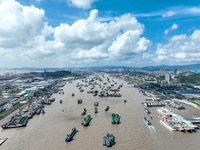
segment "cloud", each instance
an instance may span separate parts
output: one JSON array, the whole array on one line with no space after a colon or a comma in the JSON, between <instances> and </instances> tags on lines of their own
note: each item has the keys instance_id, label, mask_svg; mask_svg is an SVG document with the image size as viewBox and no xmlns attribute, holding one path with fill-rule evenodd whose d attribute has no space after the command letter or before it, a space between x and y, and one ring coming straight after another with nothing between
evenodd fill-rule
<instances>
[{"instance_id":1,"label":"cloud","mask_svg":"<svg viewBox=\"0 0 200 150\"><path fill-rule=\"evenodd\" d=\"M146 51L151 44L149 40L145 39L144 37L140 38L139 38L143 31L141 30L131 30L129 31L128 31L123 34L116 39L109 48L108 50L110 51L111 55L111 57L118 57L122 59L130 57L133 55L142 53Z\"/></svg>"},{"instance_id":2,"label":"cloud","mask_svg":"<svg viewBox=\"0 0 200 150\"><path fill-rule=\"evenodd\" d=\"M192 35L188 36L181 34L182 35L173 36L169 41L167 44L158 44L156 52L152 57L154 61L159 62L164 62L170 64L178 64L196 62L200 62L200 58L199 60L200 54L200 30L195 30Z\"/></svg>"},{"instance_id":3,"label":"cloud","mask_svg":"<svg viewBox=\"0 0 200 150\"><path fill-rule=\"evenodd\" d=\"M33 6L34 5L28 6L24 6L17 2L13 0L3 0L0 5L0 47L2 51L2 49L8 53L3 56L9 56L9 58L19 58L19 56L24 56L24 59L27 53L29 52L33 52L34 50L36 56L41 55L35 51L41 50L41 54L47 54L51 51L46 51L45 52L44 47L46 47L46 37L53 33L54 29L52 27L48 26L46 22L42 21L45 16L44 11L43 9L39 9Z\"/></svg>"},{"instance_id":4,"label":"cloud","mask_svg":"<svg viewBox=\"0 0 200 150\"><path fill-rule=\"evenodd\" d=\"M74 6L78 8L81 8L86 9L91 8L91 5L96 1L98 0L67 0L67 1L70 6Z\"/></svg>"},{"instance_id":5,"label":"cloud","mask_svg":"<svg viewBox=\"0 0 200 150\"><path fill-rule=\"evenodd\" d=\"M176 15L176 12L174 11L168 11L162 14L162 16L163 18L168 17L170 17Z\"/></svg>"},{"instance_id":6,"label":"cloud","mask_svg":"<svg viewBox=\"0 0 200 150\"><path fill-rule=\"evenodd\" d=\"M52 64L65 66L66 64L71 65L92 65L91 64L101 65L103 61L106 65L106 62L113 62L120 57L126 59L139 54L145 52L150 45L150 41L144 37L142 37L144 29L144 25L138 22L137 19L130 14L126 14L112 19L109 21L99 21L104 19L98 17L98 10L95 9L91 11L89 17L86 19L82 19L78 20L71 25L66 23L62 23L54 28L48 25L48 22L44 22L45 14L44 10L37 8L33 5L29 6L24 6L13 0L3 0L0 4L0 60L4 60L7 59L7 63L11 60L17 63L13 64L22 66L30 64L33 66L36 62L39 66L43 64L48 66Z\"/></svg>"},{"instance_id":7,"label":"cloud","mask_svg":"<svg viewBox=\"0 0 200 150\"><path fill-rule=\"evenodd\" d=\"M174 23L170 28L165 30L164 32L166 35L170 32L168 31L174 30L178 28L178 25Z\"/></svg>"},{"instance_id":8,"label":"cloud","mask_svg":"<svg viewBox=\"0 0 200 150\"><path fill-rule=\"evenodd\" d=\"M148 13L138 13L140 14L133 13L133 16L138 17L157 17L161 16L164 19L168 19L175 16L179 16L180 18L180 16L184 17L189 16L199 16L200 14L200 7L190 7L176 6L178 7L173 7L166 10L162 10Z\"/></svg>"},{"instance_id":9,"label":"cloud","mask_svg":"<svg viewBox=\"0 0 200 150\"><path fill-rule=\"evenodd\" d=\"M193 16L198 15L196 16L200 15L200 7L188 7L178 6L180 7L176 7L170 8L172 9L166 12L162 13L162 17L164 18L168 18L174 16L185 16L183 17L188 16Z\"/></svg>"},{"instance_id":10,"label":"cloud","mask_svg":"<svg viewBox=\"0 0 200 150\"><path fill-rule=\"evenodd\" d=\"M109 58L113 58L117 57L126 58L143 52L147 50L149 45L150 45L150 41L143 37L139 38L143 33L144 26L138 22L136 18L131 16L131 14L126 14L122 16L117 17L113 20L109 22L102 22L98 21L98 11L95 9L90 12L90 14L88 18L84 20L79 20L73 23L71 26L67 24L61 24L57 28L56 26L54 36L55 42L59 42L63 44L62 50L62 54L67 52L70 57L67 58L80 59L88 59Z\"/></svg>"}]
</instances>

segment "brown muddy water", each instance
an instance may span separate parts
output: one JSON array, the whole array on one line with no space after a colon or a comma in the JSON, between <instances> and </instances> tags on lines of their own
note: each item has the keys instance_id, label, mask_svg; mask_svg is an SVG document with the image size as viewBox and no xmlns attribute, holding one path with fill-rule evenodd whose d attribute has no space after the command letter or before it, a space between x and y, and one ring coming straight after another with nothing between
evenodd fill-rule
<instances>
[{"instance_id":1,"label":"brown muddy water","mask_svg":"<svg viewBox=\"0 0 200 150\"><path fill-rule=\"evenodd\" d=\"M195 150L199 149L200 145L199 138L200 140L200 130L195 130L198 132L190 133L183 133L176 131L171 131L162 124L157 117L157 108L149 108L151 114L147 115L141 102L144 100L144 96L138 90L121 79L113 79L118 83L115 87L122 83L124 84L120 91L123 96L119 98L109 97L95 97L91 94L86 94L90 87L83 87L84 92L80 93L77 87L76 88L77 83L84 84L81 80L77 80L72 83L68 83L63 87L65 95L55 94L52 96L56 98L55 102L48 106L45 106L45 114L36 115L28 122L27 127L10 129L0 129L0 138L9 138L4 144L0 146L0 150L76 150L94 150L109 149L102 145L103 141L103 136L105 136L107 132L114 134L116 143L111 149L122 150L172 150ZM186 105L186 110L175 112L188 117L200 117L200 111L192 107ZM93 119L91 121L89 127L84 127L80 124L83 119L81 115L83 107L87 107L87 115L91 115ZM70 133L73 127L76 127L78 131L71 142L65 142L66 134ZM111 113L118 113L121 117L121 124L117 125L111 123ZM151 121L153 127L148 127L143 120L144 116L153 117ZM93 105L96 100L100 103L98 107L99 113L94 114L94 107ZM107 105L111 106L108 112L103 111ZM77 99L81 99L83 99L83 104L77 104ZM76 93L74 97L71 96L72 92ZM1 120L1 125L7 119ZM60 104L60 99L62 99L64 103ZM123 101L124 99L128 100L126 104ZM98 85L95 89L99 90ZM193 116L189 116L190 112Z\"/></svg>"}]
</instances>

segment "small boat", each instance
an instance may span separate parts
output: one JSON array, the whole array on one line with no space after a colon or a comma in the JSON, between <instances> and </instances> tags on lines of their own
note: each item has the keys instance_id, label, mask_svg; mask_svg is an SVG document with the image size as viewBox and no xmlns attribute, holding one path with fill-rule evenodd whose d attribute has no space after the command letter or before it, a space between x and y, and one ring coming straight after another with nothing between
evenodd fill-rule
<instances>
[{"instance_id":1,"label":"small boat","mask_svg":"<svg viewBox=\"0 0 200 150\"><path fill-rule=\"evenodd\" d=\"M108 105L105 109L105 111L108 111L109 110L109 106Z\"/></svg>"},{"instance_id":2,"label":"small boat","mask_svg":"<svg viewBox=\"0 0 200 150\"><path fill-rule=\"evenodd\" d=\"M4 139L0 139L0 146L5 142L8 138Z\"/></svg>"},{"instance_id":3,"label":"small boat","mask_svg":"<svg viewBox=\"0 0 200 150\"><path fill-rule=\"evenodd\" d=\"M144 121L147 125L151 125L151 122L145 117L144 116Z\"/></svg>"},{"instance_id":4,"label":"small boat","mask_svg":"<svg viewBox=\"0 0 200 150\"><path fill-rule=\"evenodd\" d=\"M94 109L94 113L98 113L98 108L96 106Z\"/></svg>"},{"instance_id":5,"label":"small boat","mask_svg":"<svg viewBox=\"0 0 200 150\"><path fill-rule=\"evenodd\" d=\"M78 99L77 102L77 104L81 104L82 103L82 99Z\"/></svg>"},{"instance_id":6,"label":"small boat","mask_svg":"<svg viewBox=\"0 0 200 150\"><path fill-rule=\"evenodd\" d=\"M124 100L124 103L128 102L126 101L128 100Z\"/></svg>"},{"instance_id":7,"label":"small boat","mask_svg":"<svg viewBox=\"0 0 200 150\"><path fill-rule=\"evenodd\" d=\"M41 109L41 113L44 114L45 114L45 113L44 109Z\"/></svg>"},{"instance_id":8,"label":"small boat","mask_svg":"<svg viewBox=\"0 0 200 150\"><path fill-rule=\"evenodd\" d=\"M98 102L94 102L94 106L98 106L100 104Z\"/></svg>"},{"instance_id":9,"label":"small boat","mask_svg":"<svg viewBox=\"0 0 200 150\"><path fill-rule=\"evenodd\" d=\"M76 94L72 93L72 97L76 96L74 95Z\"/></svg>"},{"instance_id":10,"label":"small boat","mask_svg":"<svg viewBox=\"0 0 200 150\"><path fill-rule=\"evenodd\" d=\"M60 105L62 102L62 100L60 100Z\"/></svg>"},{"instance_id":11,"label":"small boat","mask_svg":"<svg viewBox=\"0 0 200 150\"><path fill-rule=\"evenodd\" d=\"M84 126L88 126L89 122L90 124L91 119L91 115L89 115L85 118L84 118L81 124Z\"/></svg>"},{"instance_id":12,"label":"small boat","mask_svg":"<svg viewBox=\"0 0 200 150\"><path fill-rule=\"evenodd\" d=\"M39 115L41 112L41 108L39 108L36 110L36 114Z\"/></svg>"},{"instance_id":13,"label":"small boat","mask_svg":"<svg viewBox=\"0 0 200 150\"><path fill-rule=\"evenodd\" d=\"M85 109L87 108L83 108L81 115L86 115L87 110Z\"/></svg>"},{"instance_id":14,"label":"small boat","mask_svg":"<svg viewBox=\"0 0 200 150\"><path fill-rule=\"evenodd\" d=\"M147 108L144 108L146 113L148 114L152 114L151 113Z\"/></svg>"},{"instance_id":15,"label":"small boat","mask_svg":"<svg viewBox=\"0 0 200 150\"><path fill-rule=\"evenodd\" d=\"M66 142L70 142L75 134L76 134L77 131L75 127L74 127L69 135L68 133L65 140Z\"/></svg>"},{"instance_id":16,"label":"small boat","mask_svg":"<svg viewBox=\"0 0 200 150\"><path fill-rule=\"evenodd\" d=\"M115 114L113 112L111 119L111 123L114 124L115 124Z\"/></svg>"},{"instance_id":17,"label":"small boat","mask_svg":"<svg viewBox=\"0 0 200 150\"><path fill-rule=\"evenodd\" d=\"M105 137L103 137L103 146L111 147L111 146L115 144L115 136L114 138L113 134L107 133Z\"/></svg>"},{"instance_id":18,"label":"small boat","mask_svg":"<svg viewBox=\"0 0 200 150\"><path fill-rule=\"evenodd\" d=\"M86 112L84 111L82 111L81 115L86 115Z\"/></svg>"}]
</instances>

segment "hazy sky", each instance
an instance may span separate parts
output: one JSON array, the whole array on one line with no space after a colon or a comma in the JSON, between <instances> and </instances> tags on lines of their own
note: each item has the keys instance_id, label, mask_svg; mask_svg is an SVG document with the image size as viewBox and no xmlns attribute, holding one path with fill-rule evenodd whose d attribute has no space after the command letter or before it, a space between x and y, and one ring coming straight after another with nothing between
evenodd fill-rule
<instances>
[{"instance_id":1,"label":"hazy sky","mask_svg":"<svg viewBox=\"0 0 200 150\"><path fill-rule=\"evenodd\" d=\"M0 67L69 67L125 65L123 66L138 66L159 65L163 64L170 65L180 65L185 64L200 63L200 1L196 0L0 0Z\"/></svg>"}]
</instances>

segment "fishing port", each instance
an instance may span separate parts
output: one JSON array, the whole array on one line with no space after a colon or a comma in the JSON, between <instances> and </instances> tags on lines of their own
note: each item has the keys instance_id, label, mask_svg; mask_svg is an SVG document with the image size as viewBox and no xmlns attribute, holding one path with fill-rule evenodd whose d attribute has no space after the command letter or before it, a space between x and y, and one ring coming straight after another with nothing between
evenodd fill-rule
<instances>
[{"instance_id":1,"label":"fishing port","mask_svg":"<svg viewBox=\"0 0 200 150\"><path fill-rule=\"evenodd\" d=\"M39 141L50 134L53 135L48 141L52 141L47 145L45 143L45 147L54 149L56 145L59 149L63 149L67 147L71 149L77 149L81 145L86 149L103 149L107 147L111 147L115 149L120 149L124 146L122 138L127 140L127 144L133 142L133 146L137 149L158 149L158 146L155 140L149 140L140 148L131 139L137 139L144 140L147 136L149 139L156 134L156 139L158 138L164 144L166 139L172 133L169 131L181 131L179 132L173 132L173 136L179 137L180 142L185 140L180 134L185 134L193 133L192 139L199 136L198 123L192 116L186 115L187 120L176 112L185 114L184 111L194 114L199 109L194 109L191 105L181 104L187 109L178 109L170 105L169 106L169 101L165 100L156 101L151 98L146 98L144 103L142 100L147 96L144 92L140 92L141 88L136 87L128 83L122 74L119 76L114 74L100 73L101 74L95 73L81 79L73 79L69 81L63 80L58 80L48 88L37 93L35 97L31 98L25 105L16 111L16 114L10 117L10 115L3 119L1 134L3 137L8 138L2 146L6 149L14 149L17 147L13 147L14 141L9 140L13 134L13 129L7 129L10 128L15 128L15 130L23 130L24 133L28 132L32 132L33 137L30 137L30 140L26 139L25 149L30 144L36 147L44 147L43 143L37 142L37 145L31 142L29 142L37 137ZM44 129L49 130L46 134L46 131L41 138L37 135ZM90 143L82 145L83 143L87 143L86 138L95 143L94 145ZM39 127L38 130L33 132L33 127ZM59 145L53 143L53 141L61 142ZM23 138L25 138L27 134L22 134ZM17 149L23 148L18 145ZM197 118L198 113L193 116ZM130 135L125 139L125 135ZM171 146L176 148L176 144ZM83 88L83 92L79 91ZM53 128L57 130L50 130Z\"/></svg>"}]
</instances>

